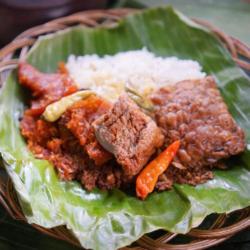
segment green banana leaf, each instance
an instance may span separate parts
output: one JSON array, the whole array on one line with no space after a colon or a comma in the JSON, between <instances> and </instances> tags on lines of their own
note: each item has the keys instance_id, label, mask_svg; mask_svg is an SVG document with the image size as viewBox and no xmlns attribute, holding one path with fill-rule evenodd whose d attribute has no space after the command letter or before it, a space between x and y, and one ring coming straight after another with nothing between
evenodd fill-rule
<instances>
[{"instance_id":1,"label":"green banana leaf","mask_svg":"<svg viewBox=\"0 0 250 250\"><path fill-rule=\"evenodd\" d=\"M207 30L195 24L184 16L170 7L163 7L147 10L127 17L112 28L99 27L94 29L78 26L40 38L29 52L27 60L42 71L49 72L55 71L59 61L65 61L70 54L82 55L95 53L101 55L109 54L146 47L157 55L166 56L176 56L180 58L197 60L207 74L211 74L217 79L218 85L231 113L246 132L248 146L244 154L229 161L230 168L226 170L214 170L215 178L207 183L195 187L187 185L174 185L172 190L159 193L153 193L144 202L118 190L106 192L97 189L92 192L88 192L75 182L63 182L59 180L53 167L48 161L35 159L33 155L29 152L19 130L19 120L25 107L25 92L18 84L16 70L10 74L0 94L0 151L7 171L13 181L23 210L29 223L34 223L48 228L64 224L71 230L85 248L105 250L116 249L130 244L144 234L161 228L175 233L186 233L193 227L198 226L206 216L212 213L227 213L250 205L250 96L250 82L244 72L235 65L230 55L220 42Z\"/></svg>"}]
</instances>

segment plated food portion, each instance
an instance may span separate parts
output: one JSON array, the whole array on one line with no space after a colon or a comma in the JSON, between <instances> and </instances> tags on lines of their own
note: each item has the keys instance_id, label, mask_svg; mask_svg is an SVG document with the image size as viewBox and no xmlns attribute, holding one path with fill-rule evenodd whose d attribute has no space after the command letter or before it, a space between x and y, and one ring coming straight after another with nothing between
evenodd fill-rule
<instances>
[{"instance_id":1,"label":"plated food portion","mask_svg":"<svg viewBox=\"0 0 250 250\"><path fill-rule=\"evenodd\" d=\"M230 114L216 85L215 79L211 76L206 76L197 62L189 60L180 60L176 58L165 58L155 56L145 49L135 51L123 52L113 56L106 56L101 58L95 55L78 57L70 56L66 64L61 64L57 73L51 74L42 73L26 62L20 62L18 72L19 83L31 92L28 106L20 123L21 132L27 142L29 148L37 158L48 160L54 165L61 179L65 181L77 180L89 191L96 187L105 190L117 188L124 190L136 190L137 196L144 199L150 192L170 189L174 183L197 185L213 178L212 168L226 168L224 160L234 155L240 154L245 148L245 138L243 130L238 126Z\"/></svg>"},{"instance_id":2,"label":"plated food portion","mask_svg":"<svg viewBox=\"0 0 250 250\"><path fill-rule=\"evenodd\" d=\"M124 11L97 11L98 15L81 13L81 20L74 14L72 26L47 34L48 29L39 29L42 34L38 36L25 31L25 36L32 35L33 44L31 48L24 46L21 36L16 39L21 47L18 69L11 71L1 89L0 98L0 152L4 166L14 185L20 205L28 223L50 228L65 225L76 237L85 249L108 250L121 248L134 242L146 234L161 229L176 234L186 234L192 228L199 226L209 214L229 213L249 206L250 175L249 166L249 120L250 90L249 79L237 66L217 35L189 19L169 6L143 10L124 18ZM7 56L4 65L13 65L12 55L19 58L19 46L8 46L4 49ZM145 237L136 244L145 246ZM97 19L103 24L96 27ZM86 21L86 26L76 25ZM209 241L214 244L220 239ZM244 129L245 135L236 123ZM118 16L121 20L114 23ZM179 241L175 237L174 244Z\"/></svg>"}]
</instances>

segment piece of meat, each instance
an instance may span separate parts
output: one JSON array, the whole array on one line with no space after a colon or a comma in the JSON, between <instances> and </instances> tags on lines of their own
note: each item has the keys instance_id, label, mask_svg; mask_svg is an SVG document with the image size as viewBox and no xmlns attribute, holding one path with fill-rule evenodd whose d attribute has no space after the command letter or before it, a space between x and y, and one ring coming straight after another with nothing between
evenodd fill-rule
<instances>
[{"instance_id":1,"label":"piece of meat","mask_svg":"<svg viewBox=\"0 0 250 250\"><path fill-rule=\"evenodd\" d=\"M36 116L42 114L45 109L47 105L58 100L62 97L73 93L78 90L72 79L66 74L48 74L42 73L29 64L25 62L20 62L18 69L18 73L19 83L24 86L31 90L32 95L34 99L31 102L31 108L27 111L30 115L34 115Z\"/></svg>"},{"instance_id":2,"label":"piece of meat","mask_svg":"<svg viewBox=\"0 0 250 250\"><path fill-rule=\"evenodd\" d=\"M103 99L97 96L90 96L89 98L80 101L76 103L66 111L62 118L67 120L65 122L66 126L74 135L79 141L81 145L84 149L88 155L95 163L95 165L100 166L112 158L112 154L111 154L102 147L96 139L92 125L91 125L94 120L105 113L111 108L111 104Z\"/></svg>"},{"instance_id":3,"label":"piece of meat","mask_svg":"<svg viewBox=\"0 0 250 250\"><path fill-rule=\"evenodd\" d=\"M163 136L160 130L152 119L141 111L139 107L126 95L122 95L114 105L112 109L99 118L97 118L93 124L97 138L101 145L114 154L119 164L121 164L125 174L129 176L133 176L139 173L139 172L147 162L151 156L163 143Z\"/></svg>"},{"instance_id":4,"label":"piece of meat","mask_svg":"<svg viewBox=\"0 0 250 250\"><path fill-rule=\"evenodd\" d=\"M170 172L174 172L172 179L179 183L188 183L193 185L204 182L212 177L211 167L221 166L221 160L240 153L245 150L245 138L243 130L238 126L230 114L222 98L214 80L211 76L200 80L188 80L177 83L174 87L162 88L152 95L152 100L156 107L155 117L158 125L162 128L165 136L165 145L168 145L176 140L181 139L181 147L175 159L176 164L167 170L166 176L167 182L171 183ZM158 187L163 186L162 182Z\"/></svg>"}]
</instances>

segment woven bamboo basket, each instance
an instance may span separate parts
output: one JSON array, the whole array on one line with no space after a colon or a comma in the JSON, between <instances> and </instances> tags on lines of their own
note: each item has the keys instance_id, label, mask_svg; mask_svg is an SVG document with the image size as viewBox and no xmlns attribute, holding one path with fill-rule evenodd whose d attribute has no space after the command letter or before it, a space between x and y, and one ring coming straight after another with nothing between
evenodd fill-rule
<instances>
[{"instance_id":1,"label":"woven bamboo basket","mask_svg":"<svg viewBox=\"0 0 250 250\"><path fill-rule=\"evenodd\" d=\"M123 250L127 249L134 250L150 249L165 250L196 250L208 248L224 241L241 231L250 227L250 208L247 208L228 214L213 215L212 222L208 228L201 227L193 229L186 235L180 235L167 232L162 230L156 233L145 235L130 246L123 248ZM79 24L90 27L103 26L109 26L114 24L120 19L129 14L140 10L130 9L114 9L110 10L98 10L81 12L65 17L59 18L36 27L29 29L22 33L6 46L0 50L0 84L4 82L9 71L17 66L19 60L24 57L32 45L40 35L51 33ZM229 51L237 64L246 71L250 71L250 49L240 41L228 35L203 20L192 19L197 23L211 30L222 42ZM19 204L15 191L11 182L7 175L0 174L0 202L13 218L19 220L26 221ZM43 233L68 242L72 244L80 247L80 244L74 236L63 226L50 229L46 229L34 224L32 226ZM181 244L177 243L179 238L181 238Z\"/></svg>"}]
</instances>

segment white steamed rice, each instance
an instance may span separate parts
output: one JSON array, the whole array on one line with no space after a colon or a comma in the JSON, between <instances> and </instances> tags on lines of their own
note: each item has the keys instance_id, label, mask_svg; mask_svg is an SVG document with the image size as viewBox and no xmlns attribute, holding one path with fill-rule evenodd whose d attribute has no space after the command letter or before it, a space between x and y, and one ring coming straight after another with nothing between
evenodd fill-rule
<instances>
[{"instance_id":1,"label":"white steamed rice","mask_svg":"<svg viewBox=\"0 0 250 250\"><path fill-rule=\"evenodd\" d=\"M75 81L79 88L89 88L91 89L101 96L105 97L111 101L113 101L124 91L125 85L138 91L141 95L146 96L156 89L165 86L174 84L179 81L189 79L197 79L202 78L206 75L201 71L201 67L198 62L190 60L181 60L175 57L158 57L144 48L141 50L122 52L112 56L108 55L101 57L97 55L92 55L78 56L70 55L67 62L66 66L71 76Z\"/></svg>"}]
</instances>

